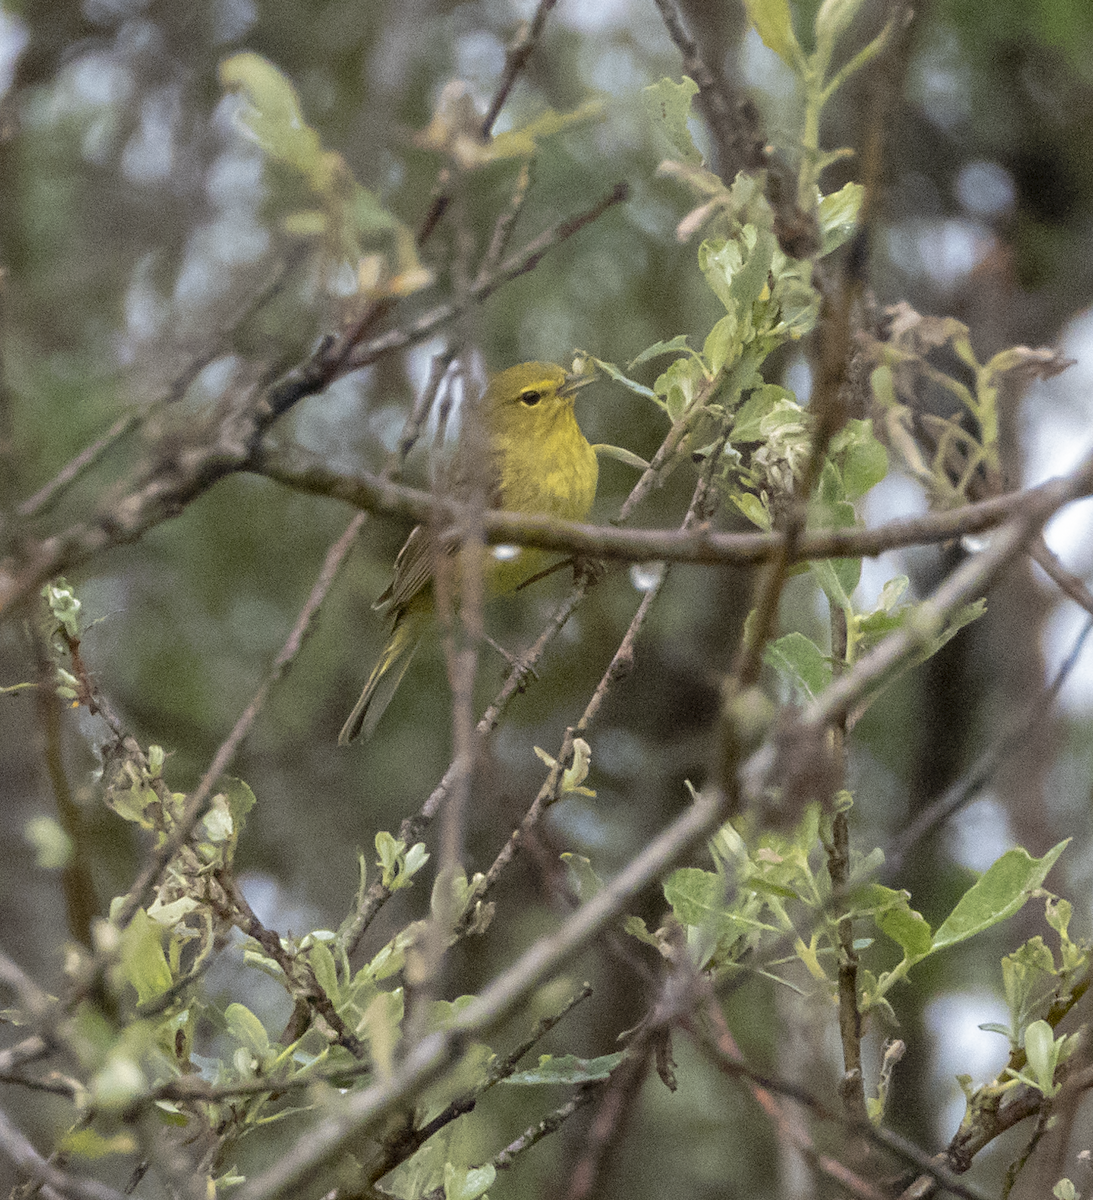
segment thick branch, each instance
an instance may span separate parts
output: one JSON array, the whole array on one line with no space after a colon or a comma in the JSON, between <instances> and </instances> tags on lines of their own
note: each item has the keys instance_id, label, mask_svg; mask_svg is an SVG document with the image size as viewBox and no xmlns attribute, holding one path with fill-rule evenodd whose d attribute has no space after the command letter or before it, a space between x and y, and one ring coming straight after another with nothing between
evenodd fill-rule
<instances>
[{"instance_id":1,"label":"thick branch","mask_svg":"<svg viewBox=\"0 0 1093 1200\"><path fill-rule=\"evenodd\" d=\"M637 530L564 522L550 517L492 510L482 514L483 533L488 544L515 543L597 558L633 562L664 561L705 565L749 565L769 561L782 551L781 534L716 532L704 526L683 530ZM1055 487L1067 485L1063 478L1036 487L943 511L889 521L870 529L813 530L799 535L791 559L795 562L832 557L873 557L897 548L950 541L996 528ZM464 506L451 498L391 483L374 474L347 476L329 469L319 457L291 452L264 451L252 465L260 473L295 489L342 500L364 510L410 518L416 522L449 522L455 526L464 515ZM1063 503L1093 492L1093 480L1083 478Z\"/></svg>"}]
</instances>

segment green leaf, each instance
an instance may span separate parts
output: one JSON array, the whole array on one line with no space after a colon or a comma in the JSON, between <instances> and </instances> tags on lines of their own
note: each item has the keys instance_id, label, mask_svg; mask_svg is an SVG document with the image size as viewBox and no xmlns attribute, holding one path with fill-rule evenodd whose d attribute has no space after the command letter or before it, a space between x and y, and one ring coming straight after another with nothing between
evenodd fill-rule
<instances>
[{"instance_id":1,"label":"green leaf","mask_svg":"<svg viewBox=\"0 0 1093 1200\"><path fill-rule=\"evenodd\" d=\"M850 597L859 582L861 570L861 559L823 559L809 561L808 568L833 606L846 610L851 607ZM837 522L823 522L826 527L837 526Z\"/></svg>"},{"instance_id":2,"label":"green leaf","mask_svg":"<svg viewBox=\"0 0 1093 1200\"><path fill-rule=\"evenodd\" d=\"M256 797L249 785L243 780L232 777L223 777L221 790L227 801L230 812L234 822L236 835L242 832L245 824L245 817L257 803Z\"/></svg>"},{"instance_id":3,"label":"green leaf","mask_svg":"<svg viewBox=\"0 0 1093 1200\"><path fill-rule=\"evenodd\" d=\"M789 0L745 0L745 6L749 19L766 46L774 52L792 69L796 70L801 59L801 51L793 30Z\"/></svg>"},{"instance_id":4,"label":"green leaf","mask_svg":"<svg viewBox=\"0 0 1093 1200\"><path fill-rule=\"evenodd\" d=\"M949 916L937 930L934 940L934 951L957 944L1010 917L1021 909L1033 891L1039 887L1070 840L1065 838L1038 860L1021 847L1014 848L1001 856L960 899Z\"/></svg>"},{"instance_id":5,"label":"green leaf","mask_svg":"<svg viewBox=\"0 0 1093 1200\"><path fill-rule=\"evenodd\" d=\"M569 1055L558 1057L546 1055L540 1057L538 1067L511 1075L502 1082L507 1084L521 1086L546 1085L558 1085L573 1086L606 1080L619 1065L625 1056L623 1051L589 1060L582 1059Z\"/></svg>"},{"instance_id":6,"label":"green leaf","mask_svg":"<svg viewBox=\"0 0 1093 1200\"><path fill-rule=\"evenodd\" d=\"M34 849L36 865L42 869L55 869L63 867L70 861L73 850L73 841L54 817L40 816L29 819L24 826L24 840Z\"/></svg>"},{"instance_id":7,"label":"green leaf","mask_svg":"<svg viewBox=\"0 0 1093 1200\"><path fill-rule=\"evenodd\" d=\"M228 1032L234 1039L260 1059L267 1055L270 1049L269 1037L263 1025L256 1015L240 1003L231 1003L224 1013Z\"/></svg>"},{"instance_id":8,"label":"green leaf","mask_svg":"<svg viewBox=\"0 0 1093 1200\"><path fill-rule=\"evenodd\" d=\"M703 158L693 141L688 125L691 114L691 100L699 91L697 84L685 75L679 84L665 77L656 84L642 89L641 97L648 117L684 163L696 167L702 164Z\"/></svg>"},{"instance_id":9,"label":"green leaf","mask_svg":"<svg viewBox=\"0 0 1093 1200\"><path fill-rule=\"evenodd\" d=\"M117 1154L134 1154L138 1149L138 1144L132 1133L120 1132L107 1137L88 1127L71 1129L63 1134L56 1148L61 1154L73 1154L89 1159L97 1159Z\"/></svg>"},{"instance_id":10,"label":"green leaf","mask_svg":"<svg viewBox=\"0 0 1093 1200\"><path fill-rule=\"evenodd\" d=\"M247 52L232 56L221 63L219 72L222 88L242 94L244 104L237 115L238 123L270 156L291 165L308 177L317 190L323 191L330 184L325 175L330 165L323 162L322 147L317 133L306 124L296 90L287 77L274 64L257 53Z\"/></svg>"},{"instance_id":11,"label":"green leaf","mask_svg":"<svg viewBox=\"0 0 1093 1200\"><path fill-rule=\"evenodd\" d=\"M657 394L664 397L664 407L673 422L677 421L693 404L700 388L705 381L702 365L693 358L680 358L671 364L655 383L655 390Z\"/></svg>"},{"instance_id":12,"label":"green leaf","mask_svg":"<svg viewBox=\"0 0 1093 1200\"><path fill-rule=\"evenodd\" d=\"M559 856L566 865L570 885L579 900L583 903L591 899L603 889L603 882L594 871L588 858L574 853L564 852Z\"/></svg>"},{"instance_id":13,"label":"green leaf","mask_svg":"<svg viewBox=\"0 0 1093 1200\"><path fill-rule=\"evenodd\" d=\"M731 438L732 444L742 444L764 440L766 435L761 423L784 401L796 406L796 397L791 391L777 385L766 384L751 393L748 398L735 414Z\"/></svg>"},{"instance_id":14,"label":"green leaf","mask_svg":"<svg viewBox=\"0 0 1093 1200\"><path fill-rule=\"evenodd\" d=\"M632 392L659 405L660 400L655 391L631 379L614 364L605 361L591 356L586 356L601 370L616 382L621 384ZM650 352L645 353L650 357ZM635 364L640 360L635 360Z\"/></svg>"},{"instance_id":15,"label":"green leaf","mask_svg":"<svg viewBox=\"0 0 1093 1200\"><path fill-rule=\"evenodd\" d=\"M934 938L929 925L920 913L910 907L908 892L895 892L880 885L873 885L873 891L889 892L894 899L890 904L879 909L874 918L878 927L902 948L906 958L918 960L930 953L934 944Z\"/></svg>"},{"instance_id":16,"label":"green leaf","mask_svg":"<svg viewBox=\"0 0 1093 1200\"><path fill-rule=\"evenodd\" d=\"M1036 1085L1046 1095L1051 1096L1058 1090L1054 1082L1054 1076L1062 1044L1062 1038L1057 1042L1051 1027L1046 1021L1038 1020L1029 1025L1025 1033L1024 1046L1029 1067Z\"/></svg>"},{"instance_id":17,"label":"green leaf","mask_svg":"<svg viewBox=\"0 0 1093 1200\"><path fill-rule=\"evenodd\" d=\"M463 1168L454 1166L450 1163L444 1163L444 1188L445 1200L475 1200L483 1195L494 1182L496 1177L496 1168L489 1164L473 1168Z\"/></svg>"},{"instance_id":18,"label":"green leaf","mask_svg":"<svg viewBox=\"0 0 1093 1200\"><path fill-rule=\"evenodd\" d=\"M599 100L591 99L570 112L559 113L549 108L522 126L497 134L487 148L490 158L516 157L531 158L538 152L540 141L579 124L604 118L604 106Z\"/></svg>"},{"instance_id":19,"label":"green leaf","mask_svg":"<svg viewBox=\"0 0 1093 1200\"><path fill-rule=\"evenodd\" d=\"M861 184L848 182L842 189L821 198L818 207L818 219L822 235L821 256L828 254L846 242L854 233L865 190Z\"/></svg>"},{"instance_id":20,"label":"green leaf","mask_svg":"<svg viewBox=\"0 0 1093 1200\"><path fill-rule=\"evenodd\" d=\"M727 241L707 240L700 245L698 254L700 267L709 285L730 313L742 324L750 322L753 306L768 285L768 279L778 242L771 231L747 224L736 238Z\"/></svg>"},{"instance_id":21,"label":"green leaf","mask_svg":"<svg viewBox=\"0 0 1093 1200\"><path fill-rule=\"evenodd\" d=\"M841 469L846 498L851 501L859 499L887 476L889 463L886 448L874 437L872 421L855 419L848 422L840 432Z\"/></svg>"},{"instance_id":22,"label":"green leaf","mask_svg":"<svg viewBox=\"0 0 1093 1200\"><path fill-rule=\"evenodd\" d=\"M327 996L332 1002L337 1003L340 993L337 970L333 956L328 946L321 942L317 942L308 949L307 957L319 985Z\"/></svg>"},{"instance_id":23,"label":"green leaf","mask_svg":"<svg viewBox=\"0 0 1093 1200\"><path fill-rule=\"evenodd\" d=\"M1011 1016L1011 1027L1007 1034L1019 1045L1023 1031L1033 1018L1045 1015L1055 995L1058 978L1053 954L1040 937L1036 936L1028 941L1012 954L1004 956L1001 962L1005 995Z\"/></svg>"},{"instance_id":24,"label":"green leaf","mask_svg":"<svg viewBox=\"0 0 1093 1200\"><path fill-rule=\"evenodd\" d=\"M798 631L794 631L768 644L764 651L764 662L775 670L781 679L790 685L802 702L807 703L819 696L832 681L832 666L828 657L814 642Z\"/></svg>"},{"instance_id":25,"label":"green leaf","mask_svg":"<svg viewBox=\"0 0 1093 1200\"><path fill-rule=\"evenodd\" d=\"M612 458L638 470L646 470L650 465L639 456L624 448L608 444L595 444L592 448L598 457Z\"/></svg>"},{"instance_id":26,"label":"green leaf","mask_svg":"<svg viewBox=\"0 0 1093 1200\"><path fill-rule=\"evenodd\" d=\"M698 926L711 916L720 916L725 907L726 893L726 880L720 875L696 868L679 868L671 873L662 886L665 896L680 924Z\"/></svg>"},{"instance_id":27,"label":"green leaf","mask_svg":"<svg viewBox=\"0 0 1093 1200\"><path fill-rule=\"evenodd\" d=\"M743 350L743 345L738 335L738 324L735 314L729 312L713 326L704 343L703 356L706 360L710 371L714 374L719 373L730 359L735 360Z\"/></svg>"},{"instance_id":28,"label":"green leaf","mask_svg":"<svg viewBox=\"0 0 1093 1200\"><path fill-rule=\"evenodd\" d=\"M687 335L678 335L668 341L660 341L647 348L628 364L628 369L631 370L647 361L665 354L675 354L681 352L688 352L690 349Z\"/></svg>"},{"instance_id":29,"label":"green leaf","mask_svg":"<svg viewBox=\"0 0 1093 1200\"><path fill-rule=\"evenodd\" d=\"M626 933L651 946L659 951L661 948L661 944L654 935L650 933L644 919L634 915L628 915L623 922L623 928Z\"/></svg>"},{"instance_id":30,"label":"green leaf","mask_svg":"<svg viewBox=\"0 0 1093 1200\"><path fill-rule=\"evenodd\" d=\"M137 990L138 1003L143 1004L161 995L169 989L174 980L163 949L164 929L143 910L138 910L129 924L120 934L120 960L123 977Z\"/></svg>"},{"instance_id":31,"label":"green leaf","mask_svg":"<svg viewBox=\"0 0 1093 1200\"><path fill-rule=\"evenodd\" d=\"M732 501L748 520L764 531L769 531L772 523L770 513L761 498L751 493L742 493L731 497Z\"/></svg>"}]
</instances>

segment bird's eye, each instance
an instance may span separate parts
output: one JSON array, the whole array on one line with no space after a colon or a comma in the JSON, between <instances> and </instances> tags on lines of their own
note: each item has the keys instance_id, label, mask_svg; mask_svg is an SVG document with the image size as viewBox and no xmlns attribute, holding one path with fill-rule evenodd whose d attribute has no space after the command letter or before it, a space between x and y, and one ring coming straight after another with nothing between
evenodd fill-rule
<instances>
[{"instance_id":1,"label":"bird's eye","mask_svg":"<svg viewBox=\"0 0 1093 1200\"><path fill-rule=\"evenodd\" d=\"M529 407L536 405L541 400L542 395L539 391L532 389L528 389L520 394L520 400Z\"/></svg>"}]
</instances>

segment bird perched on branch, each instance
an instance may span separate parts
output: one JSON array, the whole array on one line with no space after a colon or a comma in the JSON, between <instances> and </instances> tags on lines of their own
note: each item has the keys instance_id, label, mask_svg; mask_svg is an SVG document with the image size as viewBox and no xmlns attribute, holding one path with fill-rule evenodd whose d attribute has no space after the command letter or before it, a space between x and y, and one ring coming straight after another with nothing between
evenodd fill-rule
<instances>
[{"instance_id":1,"label":"bird perched on branch","mask_svg":"<svg viewBox=\"0 0 1093 1200\"><path fill-rule=\"evenodd\" d=\"M572 375L553 363L531 362L511 367L492 378L482 397L479 412L480 448L463 447L457 452L452 489L456 496L484 495L490 507L511 512L547 515L568 520L584 520L592 506L598 479L597 457L574 417L574 394L592 376ZM396 560L393 580L373 606L392 617L391 635L338 739L345 746L361 733L371 734L402 679L421 637L436 621L438 568L453 600L458 600L461 556L457 539L438 547L434 533L421 524L410 533ZM483 589L486 598L512 591L541 569L547 552L526 548L512 554L509 548L487 548L484 558Z\"/></svg>"}]
</instances>

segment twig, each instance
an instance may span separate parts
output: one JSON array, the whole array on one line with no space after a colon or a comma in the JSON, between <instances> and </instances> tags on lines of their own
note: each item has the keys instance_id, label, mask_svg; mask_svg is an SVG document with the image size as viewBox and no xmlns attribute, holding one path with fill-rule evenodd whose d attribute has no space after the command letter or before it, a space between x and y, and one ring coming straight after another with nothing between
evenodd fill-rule
<instances>
[{"instance_id":1,"label":"twig","mask_svg":"<svg viewBox=\"0 0 1093 1200\"><path fill-rule=\"evenodd\" d=\"M450 1102L443 1111L419 1128L408 1133L402 1129L385 1144L384 1151L376 1160L368 1164L367 1175L369 1183L375 1183L397 1165L407 1160L431 1137L460 1116L473 1110L479 1098L487 1091L513 1074L520 1059L527 1053L576 1006L592 995L592 987L586 982L560 1011L540 1020L533 1034L503 1057L491 1063L482 1081L471 1091Z\"/></svg>"},{"instance_id":2,"label":"twig","mask_svg":"<svg viewBox=\"0 0 1093 1200\"><path fill-rule=\"evenodd\" d=\"M885 861L886 871L893 875L898 873L906 856L915 846L966 805L985 787L1004 762L1021 750L1027 739L1052 710L1053 705L1063 685L1079 659L1084 644L1093 628L1093 619L1085 623L1069 653L1051 682L999 735L965 775L950 786L941 797L919 814L913 822L898 834L886 852Z\"/></svg>"},{"instance_id":3,"label":"twig","mask_svg":"<svg viewBox=\"0 0 1093 1200\"><path fill-rule=\"evenodd\" d=\"M684 1023L696 1043L722 1072L745 1079L761 1092L784 1096L807 1108L823 1121L833 1123L869 1140L929 1174L929 1178L965 1200L989 1200L983 1193L955 1178L951 1170L899 1135L870 1123L857 1123L831 1109L806 1089L797 1084L753 1070L743 1059L711 991L711 999L703 1010L714 1031L710 1032L693 1022ZM765 1098L760 1101L768 1112L770 1107Z\"/></svg>"},{"instance_id":4,"label":"twig","mask_svg":"<svg viewBox=\"0 0 1093 1200\"><path fill-rule=\"evenodd\" d=\"M47 1055L51 1052L49 1043L42 1037L36 1034L25 1038L21 1041L0 1051L0 1076L10 1079L16 1069L25 1063L35 1061Z\"/></svg>"},{"instance_id":5,"label":"twig","mask_svg":"<svg viewBox=\"0 0 1093 1200\"><path fill-rule=\"evenodd\" d=\"M466 303L480 303L506 283L532 270L547 253L601 216L612 207L629 199L629 185L620 182L592 207L545 230L519 251L507 259L489 277L474 280L468 291ZM394 330L360 346L353 354L347 365L348 369L355 369L372 362L384 355L417 343L431 335L436 329L457 317L463 310L459 302L449 302L433 308L403 330Z\"/></svg>"},{"instance_id":6,"label":"twig","mask_svg":"<svg viewBox=\"0 0 1093 1200\"><path fill-rule=\"evenodd\" d=\"M143 423L157 410L180 399L203 370L231 347L231 338L240 327L274 299L284 285L285 278L302 257L306 249L302 246L291 251L269 284L246 304L203 352L195 356L172 383L166 394L142 406L136 411L123 414L104 435L78 453L54 478L18 506L16 515L25 519L33 516L75 482L113 445L131 430Z\"/></svg>"},{"instance_id":7,"label":"twig","mask_svg":"<svg viewBox=\"0 0 1093 1200\"><path fill-rule=\"evenodd\" d=\"M531 22L523 26L508 49L501 79L480 126L480 134L484 141L491 137L493 126L520 72L524 67L542 33L547 16L557 0L541 0ZM422 247L432 235L451 202L450 173L449 168L442 168L432 200L417 234L417 244Z\"/></svg>"},{"instance_id":8,"label":"twig","mask_svg":"<svg viewBox=\"0 0 1093 1200\"><path fill-rule=\"evenodd\" d=\"M228 902L220 916L234 924L245 934L257 941L265 954L279 965L283 973L286 989L296 1002L303 1001L313 1013L322 1018L330 1030L330 1036L359 1060L370 1059L367 1048L346 1025L330 998L319 983L312 968L306 960L292 955L284 948L280 934L266 928L253 911L233 877L222 871L217 877Z\"/></svg>"},{"instance_id":9,"label":"twig","mask_svg":"<svg viewBox=\"0 0 1093 1200\"><path fill-rule=\"evenodd\" d=\"M1055 479L1025 496L1025 502L993 537L988 547L966 561L948 576L920 609L917 620L890 635L872 651L859 660L853 669L837 680L802 714L801 727L819 731L837 722L924 645L928 645L949 614L986 593L1012 560L1023 552L1058 508L1087 493L1093 478L1093 456L1088 456L1075 472L1066 477Z\"/></svg>"},{"instance_id":10,"label":"twig","mask_svg":"<svg viewBox=\"0 0 1093 1200\"><path fill-rule=\"evenodd\" d=\"M18 603L50 577L113 546L138 539L147 530L162 522L231 473L250 468L259 456L258 448L263 434L281 416L305 397L321 391L342 375L421 340L465 310L467 304L482 301L507 282L533 269L549 251L628 197L628 186L621 183L591 208L544 231L485 280L474 281L466 301L438 306L409 326L365 342L364 338L392 307L395 298L383 297L370 304L358 320L340 336L326 339L312 358L283 377L255 400L220 416L213 433L197 430L194 442L174 449L169 470L162 470L159 462L135 488L92 518L30 547L20 561L0 561L0 614Z\"/></svg>"},{"instance_id":11,"label":"twig","mask_svg":"<svg viewBox=\"0 0 1093 1200\"><path fill-rule=\"evenodd\" d=\"M644 1037L639 1045L632 1048L606 1084L600 1088L599 1108L584 1140L583 1152L571 1171L565 1200L583 1200L597 1194L597 1183L609 1151L621 1136L634 1107L654 1052L652 1041Z\"/></svg>"},{"instance_id":12,"label":"twig","mask_svg":"<svg viewBox=\"0 0 1093 1200\"><path fill-rule=\"evenodd\" d=\"M511 701L525 685L526 679L583 598L587 583L583 580L577 583L569 596L557 609L535 643L521 658L517 666L509 675L498 694L478 722L475 735L480 739L487 736L497 725ZM449 793L456 769L453 763L417 813L404 819L398 833L398 839L408 846L418 841L430 824ZM367 891L359 908L345 928L345 942L348 952L352 955L373 920L393 892L378 880Z\"/></svg>"},{"instance_id":13,"label":"twig","mask_svg":"<svg viewBox=\"0 0 1093 1200\"><path fill-rule=\"evenodd\" d=\"M518 76L523 69L543 31L547 17L558 0L539 0L535 13L530 23L523 27L506 52L506 59L501 79L482 122L481 132L484 139L491 135L493 126Z\"/></svg>"}]
</instances>

